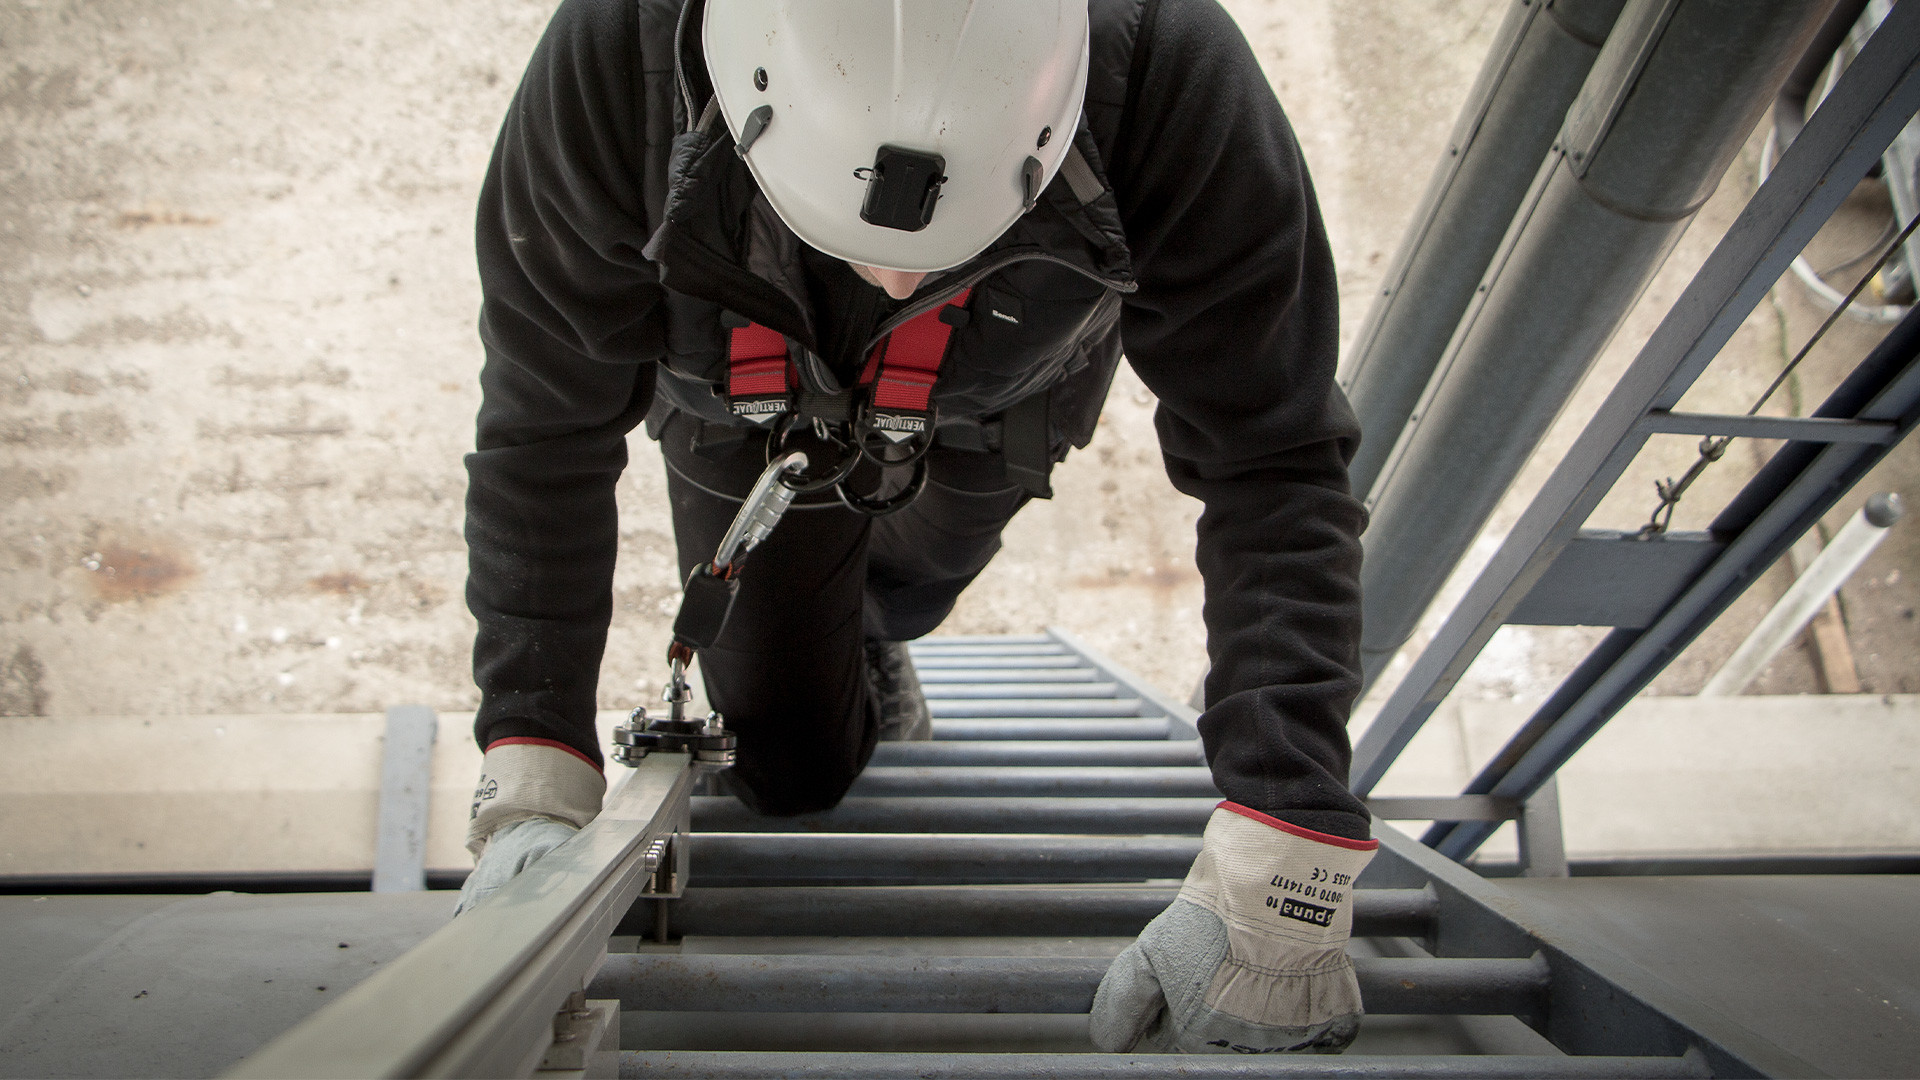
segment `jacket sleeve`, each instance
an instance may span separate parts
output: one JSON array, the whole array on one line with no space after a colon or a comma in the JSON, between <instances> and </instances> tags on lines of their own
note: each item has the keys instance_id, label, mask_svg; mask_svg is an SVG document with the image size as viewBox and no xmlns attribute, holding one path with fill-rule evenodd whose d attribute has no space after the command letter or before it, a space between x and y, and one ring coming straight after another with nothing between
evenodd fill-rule
<instances>
[{"instance_id":1,"label":"jacket sleeve","mask_svg":"<svg viewBox=\"0 0 1920 1080\"><path fill-rule=\"evenodd\" d=\"M1213 0L1149 0L1136 46L1127 104L1110 168L1140 286L1122 313L1122 337L1131 364L1159 400L1155 426L1174 487L1204 502L1196 536L1211 664L1200 728L1217 786L1229 799L1308 828L1357 839L1368 836L1368 813L1346 788L1351 752L1344 725L1359 687L1359 540L1365 511L1351 495L1346 472L1360 432L1336 384L1338 295L1331 255L1306 169L1286 119L1241 32Z\"/></svg>"},{"instance_id":2,"label":"jacket sleeve","mask_svg":"<svg viewBox=\"0 0 1920 1080\"><path fill-rule=\"evenodd\" d=\"M660 286L641 250L650 232L643 113L657 77L638 53L635 4L618 0L567 0L552 19L505 117L479 201L476 240L483 299L479 329L485 353L475 452L467 457L468 606L477 620L473 673L481 693L475 736L483 747L505 737L557 740L600 762L594 724L598 672L611 612L611 583L617 543L615 483L626 462L625 436L644 416L652 396L653 361L661 354Z\"/></svg>"}]
</instances>

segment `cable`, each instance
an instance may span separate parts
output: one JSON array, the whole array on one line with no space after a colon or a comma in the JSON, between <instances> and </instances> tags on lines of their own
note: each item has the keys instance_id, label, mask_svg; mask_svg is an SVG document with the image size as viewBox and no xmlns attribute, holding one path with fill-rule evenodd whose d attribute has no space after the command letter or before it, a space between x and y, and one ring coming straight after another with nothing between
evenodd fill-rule
<instances>
[{"instance_id":1,"label":"cable","mask_svg":"<svg viewBox=\"0 0 1920 1080\"><path fill-rule=\"evenodd\" d=\"M1839 303L1746 412L1746 416L1755 416L1820 341L1893 255L1897 253L1920 225L1920 215L1915 216ZM1721 459L1733 436L1708 436L1699 443L1699 457L1678 481L1670 477L1654 483L1660 501L1654 509L1648 523L1637 533L1642 539L1667 532L1674 509L1694 481L1713 463Z\"/></svg>"}]
</instances>

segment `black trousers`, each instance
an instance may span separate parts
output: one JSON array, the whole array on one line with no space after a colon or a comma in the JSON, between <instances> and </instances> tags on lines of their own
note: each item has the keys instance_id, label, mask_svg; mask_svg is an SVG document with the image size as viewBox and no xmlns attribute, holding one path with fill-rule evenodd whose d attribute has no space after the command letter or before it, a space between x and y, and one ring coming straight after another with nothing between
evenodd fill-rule
<instances>
[{"instance_id":1,"label":"black trousers","mask_svg":"<svg viewBox=\"0 0 1920 1080\"><path fill-rule=\"evenodd\" d=\"M847 509L830 492L799 497L770 537L747 560L730 618L716 644L698 655L709 700L739 737L738 761L722 780L742 800L762 814L790 815L837 806L872 754L878 730L878 710L868 697L863 641L904 641L930 633L950 613L959 595L1000 549L1002 529L1030 496L1007 479L999 455L935 447L928 455L928 482L919 497L907 508L878 519ZM765 436L709 427L684 414L675 414L660 432L682 579L713 555L745 496L766 465Z\"/></svg>"}]
</instances>

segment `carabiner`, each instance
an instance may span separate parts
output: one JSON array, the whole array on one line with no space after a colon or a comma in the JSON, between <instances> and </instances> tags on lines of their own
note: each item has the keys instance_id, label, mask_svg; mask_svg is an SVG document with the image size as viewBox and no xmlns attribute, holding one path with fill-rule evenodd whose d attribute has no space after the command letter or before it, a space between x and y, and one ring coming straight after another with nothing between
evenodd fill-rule
<instances>
[{"instance_id":1,"label":"carabiner","mask_svg":"<svg viewBox=\"0 0 1920 1080\"><path fill-rule=\"evenodd\" d=\"M746 497L728 530L720 542L712 562L712 572L716 577L731 578L751 551L767 538L789 507L798 492L783 481L787 473L805 470L809 459L805 452L795 451L784 454L769 464Z\"/></svg>"}]
</instances>

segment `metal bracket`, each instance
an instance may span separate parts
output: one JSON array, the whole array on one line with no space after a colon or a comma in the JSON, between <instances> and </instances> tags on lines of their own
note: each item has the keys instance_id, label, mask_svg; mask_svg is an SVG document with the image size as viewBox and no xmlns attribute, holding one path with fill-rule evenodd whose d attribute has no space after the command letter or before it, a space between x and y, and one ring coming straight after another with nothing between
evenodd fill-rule
<instances>
[{"instance_id":1,"label":"metal bracket","mask_svg":"<svg viewBox=\"0 0 1920 1080\"><path fill-rule=\"evenodd\" d=\"M619 1001L604 999L588 1000L583 989L573 992L553 1018L553 1039L534 1074L542 1080L559 1080L563 1077L610 1078L619 1076Z\"/></svg>"}]
</instances>

